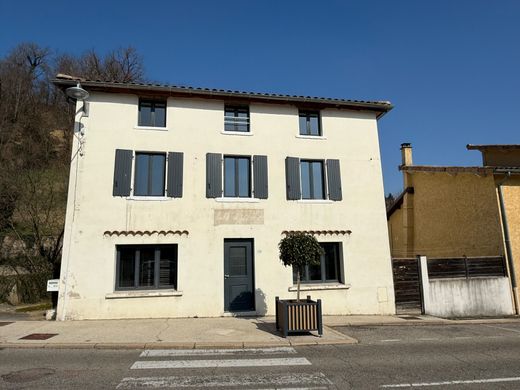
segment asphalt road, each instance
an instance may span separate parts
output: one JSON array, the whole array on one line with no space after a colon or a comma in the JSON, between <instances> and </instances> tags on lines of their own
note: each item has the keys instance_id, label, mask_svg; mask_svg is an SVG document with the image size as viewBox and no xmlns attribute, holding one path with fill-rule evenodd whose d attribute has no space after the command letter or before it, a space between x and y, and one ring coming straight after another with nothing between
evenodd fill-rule
<instances>
[{"instance_id":1,"label":"asphalt road","mask_svg":"<svg viewBox=\"0 0 520 390\"><path fill-rule=\"evenodd\" d=\"M430 389L520 389L520 324L486 324L486 325L349 327L336 329L360 340L358 345L325 346L229 351L170 350L160 351L124 350L8 349L0 350L0 389L101 389L162 388L275 389L383 389L420 387Z\"/></svg>"}]
</instances>

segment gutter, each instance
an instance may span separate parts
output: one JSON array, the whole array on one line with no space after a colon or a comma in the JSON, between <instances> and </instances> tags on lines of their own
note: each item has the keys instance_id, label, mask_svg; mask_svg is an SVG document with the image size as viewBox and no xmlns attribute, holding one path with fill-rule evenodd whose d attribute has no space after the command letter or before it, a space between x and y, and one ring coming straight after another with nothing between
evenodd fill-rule
<instances>
[{"instance_id":1,"label":"gutter","mask_svg":"<svg viewBox=\"0 0 520 390\"><path fill-rule=\"evenodd\" d=\"M516 277L513 258L511 246L509 229L507 220L507 216L505 206L503 195L502 186L511 176L511 172L507 171L503 180L497 184L498 193L502 224L503 229L504 233L504 242L506 249L508 264L510 272L510 278L513 296L514 309L516 315L520 314L519 300L518 293L518 289L516 281Z\"/></svg>"}]
</instances>

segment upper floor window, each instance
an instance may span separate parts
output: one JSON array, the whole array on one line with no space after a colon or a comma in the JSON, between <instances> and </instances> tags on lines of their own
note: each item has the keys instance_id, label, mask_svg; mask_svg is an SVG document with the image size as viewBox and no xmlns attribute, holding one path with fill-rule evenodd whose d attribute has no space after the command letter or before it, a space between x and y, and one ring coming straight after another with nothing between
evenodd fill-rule
<instances>
[{"instance_id":1,"label":"upper floor window","mask_svg":"<svg viewBox=\"0 0 520 390\"><path fill-rule=\"evenodd\" d=\"M244 132L250 132L249 107L245 106L235 106L225 105L224 129L225 131Z\"/></svg>"},{"instance_id":2,"label":"upper floor window","mask_svg":"<svg viewBox=\"0 0 520 390\"><path fill-rule=\"evenodd\" d=\"M323 161L316 161L302 160L300 164L301 179L302 199L324 199L324 184L323 165Z\"/></svg>"},{"instance_id":3,"label":"upper floor window","mask_svg":"<svg viewBox=\"0 0 520 390\"><path fill-rule=\"evenodd\" d=\"M262 155L244 156L223 155L218 153L207 153L206 158L206 198L245 198L268 199L268 167L267 156Z\"/></svg>"},{"instance_id":4,"label":"upper floor window","mask_svg":"<svg viewBox=\"0 0 520 390\"><path fill-rule=\"evenodd\" d=\"M155 127L166 127L166 102L164 101L150 100L140 99L139 104L138 126Z\"/></svg>"},{"instance_id":5,"label":"upper floor window","mask_svg":"<svg viewBox=\"0 0 520 390\"><path fill-rule=\"evenodd\" d=\"M131 195L136 196L168 197L177 198L182 197L183 189L183 152L134 152L132 150L116 149L115 156L113 187L113 196L117 196L126 197ZM132 191L132 177L134 178Z\"/></svg>"},{"instance_id":6,"label":"upper floor window","mask_svg":"<svg viewBox=\"0 0 520 390\"><path fill-rule=\"evenodd\" d=\"M251 197L251 161L250 157L224 156L224 197Z\"/></svg>"},{"instance_id":7,"label":"upper floor window","mask_svg":"<svg viewBox=\"0 0 520 390\"><path fill-rule=\"evenodd\" d=\"M327 199L335 201L342 201L342 195L340 165L339 160L335 159L319 160L301 159L297 157L286 157L286 178L287 200L314 200Z\"/></svg>"},{"instance_id":8,"label":"upper floor window","mask_svg":"<svg viewBox=\"0 0 520 390\"><path fill-rule=\"evenodd\" d=\"M299 110L299 135L316 136L321 136L320 115L319 111L309 111Z\"/></svg>"},{"instance_id":9,"label":"upper floor window","mask_svg":"<svg viewBox=\"0 0 520 390\"><path fill-rule=\"evenodd\" d=\"M329 283L337 282L342 283L342 273L341 244L337 242L332 242L330 243L320 243L320 245L324 251L324 255L322 255L319 264L306 266L301 270L301 283ZM297 271L296 267L293 267L293 283L297 282Z\"/></svg>"},{"instance_id":10,"label":"upper floor window","mask_svg":"<svg viewBox=\"0 0 520 390\"><path fill-rule=\"evenodd\" d=\"M134 196L164 196L165 190L165 178L166 156L164 153L142 153L138 152L135 155Z\"/></svg>"}]
</instances>

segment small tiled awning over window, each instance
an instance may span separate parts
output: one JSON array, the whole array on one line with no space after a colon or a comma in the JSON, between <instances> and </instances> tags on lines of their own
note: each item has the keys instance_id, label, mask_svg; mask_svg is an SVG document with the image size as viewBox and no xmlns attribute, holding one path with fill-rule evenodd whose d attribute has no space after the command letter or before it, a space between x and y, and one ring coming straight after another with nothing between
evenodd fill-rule
<instances>
[{"instance_id":1,"label":"small tiled awning over window","mask_svg":"<svg viewBox=\"0 0 520 390\"><path fill-rule=\"evenodd\" d=\"M285 235L295 233L303 233L313 235L349 235L353 232L350 230L285 230L281 233Z\"/></svg>"},{"instance_id":2,"label":"small tiled awning over window","mask_svg":"<svg viewBox=\"0 0 520 390\"><path fill-rule=\"evenodd\" d=\"M145 236L160 235L164 236L171 235L177 235L181 236L184 235L188 236L189 232L186 230L156 230L148 231L150 230L138 231L129 230L131 231L126 231L121 230L121 231L114 230L112 231L106 231L102 234L105 236Z\"/></svg>"}]
</instances>

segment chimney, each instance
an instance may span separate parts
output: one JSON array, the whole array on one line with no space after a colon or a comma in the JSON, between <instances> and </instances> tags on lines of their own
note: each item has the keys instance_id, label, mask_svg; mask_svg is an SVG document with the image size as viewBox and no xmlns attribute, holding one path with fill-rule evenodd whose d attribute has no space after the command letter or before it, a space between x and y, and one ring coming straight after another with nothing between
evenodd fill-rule
<instances>
[{"instance_id":1,"label":"chimney","mask_svg":"<svg viewBox=\"0 0 520 390\"><path fill-rule=\"evenodd\" d=\"M409 166L413 165L412 154L412 147L410 143L402 143L401 145L402 165L403 166Z\"/></svg>"}]
</instances>

